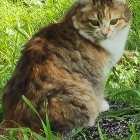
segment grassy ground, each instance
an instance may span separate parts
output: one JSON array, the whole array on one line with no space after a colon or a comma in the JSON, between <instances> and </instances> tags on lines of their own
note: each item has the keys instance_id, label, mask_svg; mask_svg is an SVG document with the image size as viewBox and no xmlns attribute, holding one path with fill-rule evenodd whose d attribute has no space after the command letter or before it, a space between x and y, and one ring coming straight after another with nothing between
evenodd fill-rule
<instances>
[{"instance_id":1,"label":"grassy ground","mask_svg":"<svg viewBox=\"0 0 140 140\"><path fill-rule=\"evenodd\" d=\"M20 55L20 51L21 51L24 44L39 28L53 22L57 22L60 17L67 9L73 2L73 0L46 0L44 5L37 4L36 0L31 0L35 3L23 3L23 1L19 1L14 4L9 0L2 0L0 3L0 97L2 94L2 90L7 81L11 75L14 69L18 59ZM140 68L139 70L140 64L140 32L139 20L140 18L139 14L140 12L140 4L139 0L129 0L129 5L133 15L133 21L126 49L132 52L131 53L123 57L119 64L115 66L111 72L109 77L107 81L106 90L106 95L109 100L120 101L127 105L126 112L130 112L131 109L138 108L137 119L138 121L140 114ZM139 140L140 133L135 131L134 126L130 126L131 134L128 139ZM2 118L2 108L0 103L0 121ZM102 133L100 133L101 135L100 139L102 140L106 139ZM38 137L39 140L43 140L40 135ZM25 129L25 134L30 130ZM106 115L112 115L113 111ZM24 139L27 139L26 134ZM24 1L28 2L29 0Z\"/></svg>"}]
</instances>

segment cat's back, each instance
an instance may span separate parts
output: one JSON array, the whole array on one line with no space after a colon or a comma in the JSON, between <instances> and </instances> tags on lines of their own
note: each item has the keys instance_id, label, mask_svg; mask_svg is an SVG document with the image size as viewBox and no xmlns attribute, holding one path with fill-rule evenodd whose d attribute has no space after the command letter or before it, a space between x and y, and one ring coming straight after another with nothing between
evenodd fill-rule
<instances>
[{"instance_id":1,"label":"cat's back","mask_svg":"<svg viewBox=\"0 0 140 140\"><path fill-rule=\"evenodd\" d=\"M77 39L80 39L78 34L77 34L78 32L73 26L66 22L62 23L64 22L59 22L61 23L51 24L48 26L43 28L38 32L34 35L34 38L39 37L43 39L44 39L48 40L46 41L52 43L55 45L61 43L61 40L70 41L68 42L73 42Z\"/></svg>"}]
</instances>

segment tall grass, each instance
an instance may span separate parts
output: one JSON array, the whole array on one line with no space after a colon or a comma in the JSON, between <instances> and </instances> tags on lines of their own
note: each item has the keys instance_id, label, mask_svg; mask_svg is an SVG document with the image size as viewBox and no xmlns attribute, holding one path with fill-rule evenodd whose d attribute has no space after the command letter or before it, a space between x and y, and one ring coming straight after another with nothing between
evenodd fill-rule
<instances>
[{"instance_id":1,"label":"tall grass","mask_svg":"<svg viewBox=\"0 0 140 140\"><path fill-rule=\"evenodd\" d=\"M132 26L131 24L131 29L130 33L127 47L128 49L133 51L137 50L140 51L140 46L139 48L140 44L139 40L140 38L140 27L139 23L140 15L139 16L140 10L140 1L138 0L128 0L130 9L131 9L133 17Z\"/></svg>"}]
</instances>

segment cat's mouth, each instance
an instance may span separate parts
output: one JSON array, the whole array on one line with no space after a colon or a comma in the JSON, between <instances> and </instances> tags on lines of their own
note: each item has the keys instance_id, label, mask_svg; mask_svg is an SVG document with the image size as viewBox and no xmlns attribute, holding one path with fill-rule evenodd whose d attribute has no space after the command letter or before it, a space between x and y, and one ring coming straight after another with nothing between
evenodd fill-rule
<instances>
[{"instance_id":1,"label":"cat's mouth","mask_svg":"<svg viewBox=\"0 0 140 140\"><path fill-rule=\"evenodd\" d=\"M110 37L107 33L106 35L101 34L97 34L93 33L92 35L90 34L89 34L94 40L99 41L108 39Z\"/></svg>"},{"instance_id":2,"label":"cat's mouth","mask_svg":"<svg viewBox=\"0 0 140 140\"><path fill-rule=\"evenodd\" d=\"M97 37L99 36L92 36L93 39L97 41L100 41L105 40L109 38L108 36L104 36L100 35L102 36Z\"/></svg>"}]
</instances>

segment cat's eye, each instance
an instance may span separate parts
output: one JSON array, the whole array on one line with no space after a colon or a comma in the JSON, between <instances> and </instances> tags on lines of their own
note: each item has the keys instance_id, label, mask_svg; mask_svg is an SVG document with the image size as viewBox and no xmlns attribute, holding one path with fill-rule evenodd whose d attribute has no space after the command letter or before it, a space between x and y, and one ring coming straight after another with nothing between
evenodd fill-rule
<instances>
[{"instance_id":1,"label":"cat's eye","mask_svg":"<svg viewBox=\"0 0 140 140\"><path fill-rule=\"evenodd\" d=\"M91 20L90 23L94 26L100 26L100 24L98 20Z\"/></svg>"},{"instance_id":2,"label":"cat's eye","mask_svg":"<svg viewBox=\"0 0 140 140\"><path fill-rule=\"evenodd\" d=\"M110 25L116 25L117 24L119 19L117 17L116 19L112 19L110 22Z\"/></svg>"}]
</instances>

